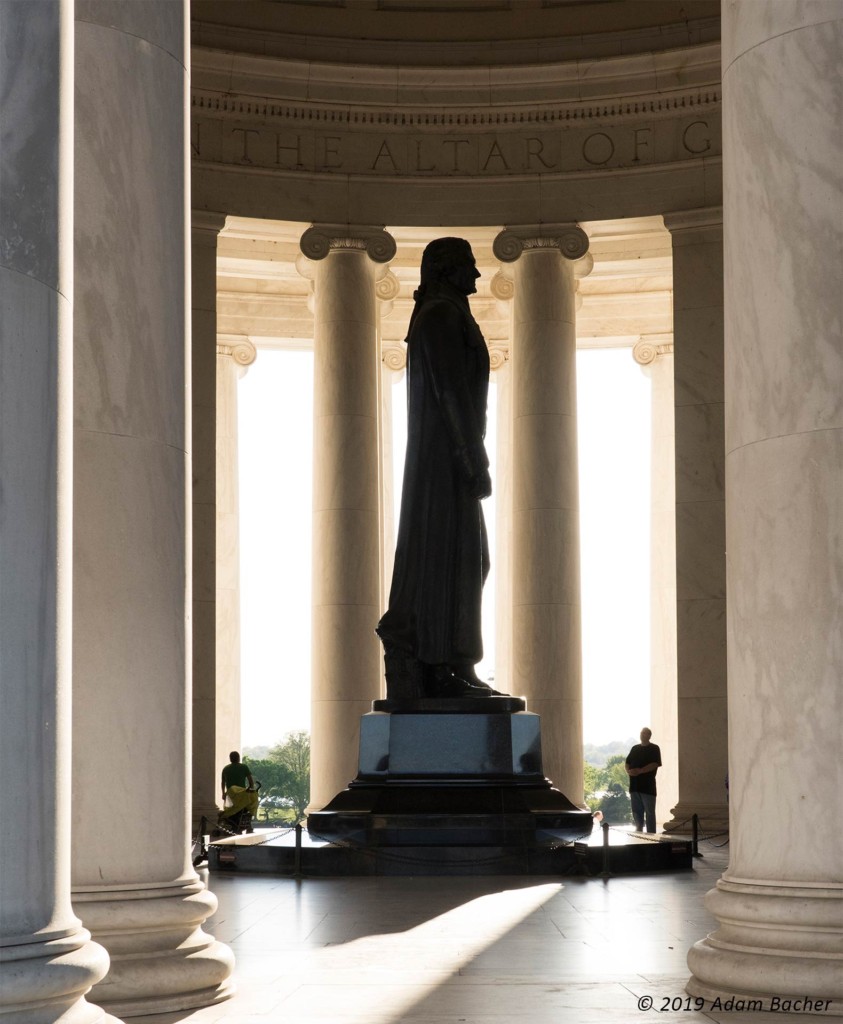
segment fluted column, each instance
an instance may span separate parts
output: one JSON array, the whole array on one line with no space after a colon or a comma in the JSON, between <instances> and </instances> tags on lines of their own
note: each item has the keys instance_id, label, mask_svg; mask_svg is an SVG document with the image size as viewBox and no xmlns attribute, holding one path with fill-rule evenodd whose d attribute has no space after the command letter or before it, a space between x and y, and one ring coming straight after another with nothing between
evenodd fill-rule
<instances>
[{"instance_id":1,"label":"fluted column","mask_svg":"<svg viewBox=\"0 0 843 1024\"><path fill-rule=\"evenodd\" d=\"M301 238L302 253L316 264L313 268L315 301L314 370L313 613L311 808L321 808L356 775L360 716L370 710L370 701L379 695L381 652L374 630L380 615L380 521L378 475L378 379L380 361L377 343L375 265L388 262L396 252L392 236L377 228L322 225L308 229Z\"/></svg>"},{"instance_id":2,"label":"fluted column","mask_svg":"<svg viewBox=\"0 0 843 1024\"><path fill-rule=\"evenodd\" d=\"M726 373L726 465L728 580L728 644L731 822L729 867L705 901L720 927L690 951L691 993L708 997L729 994L762 998L766 1009L774 998L821 1001L823 1013L843 1015L843 859L837 825L843 818L843 772L839 746L843 728L843 485L843 359L839 263L843 240L840 187L843 105L839 70L843 49L843 9L835 2L777 4L725 3L723 12Z\"/></svg>"},{"instance_id":3,"label":"fluted column","mask_svg":"<svg viewBox=\"0 0 843 1024\"><path fill-rule=\"evenodd\" d=\"M587 256L588 237L576 224L505 230L495 238L494 253L500 261L514 263L514 301L512 350L513 452L513 694L527 696L530 710L541 715L543 759L546 774L570 799L579 800L583 791L581 641L576 401L575 261Z\"/></svg>"},{"instance_id":4,"label":"fluted column","mask_svg":"<svg viewBox=\"0 0 843 1024\"><path fill-rule=\"evenodd\" d=\"M0 478L3 482L0 504L0 650L3 654L0 705L0 1019L25 1024L93 1024L107 1019L103 1011L85 1000L85 994L106 972L109 960L72 911L70 899L71 579L72 451L73 7L71 2L19 3L0 1L0 97L0 295Z\"/></svg>"},{"instance_id":5,"label":"fluted column","mask_svg":"<svg viewBox=\"0 0 843 1024\"><path fill-rule=\"evenodd\" d=\"M217 902L192 869L189 853L190 690L189 673L190 544L189 540L190 466L187 445L190 400L188 371L189 299L186 115L187 10L182 2L127 4L90 0L77 4L76 63L74 562L73 652L74 696L73 901L77 913L111 955L111 967L93 997L122 1017L202 1006L229 995L232 955L201 929Z\"/></svg>"},{"instance_id":6,"label":"fluted column","mask_svg":"<svg viewBox=\"0 0 843 1024\"><path fill-rule=\"evenodd\" d=\"M673 241L675 457L676 461L676 529L678 801L665 828L690 830L692 814L698 814L703 832L717 834L729 828L725 782L728 754L726 679L726 563L724 466L722 210L716 208L670 214L664 218Z\"/></svg>"},{"instance_id":7,"label":"fluted column","mask_svg":"<svg viewBox=\"0 0 843 1024\"><path fill-rule=\"evenodd\" d=\"M651 399L650 612L650 663L651 667L650 726L662 753L662 766L658 773L657 820L663 819L678 800L676 600L675 450L674 437L674 349L671 335L645 335L633 346L632 355L651 383Z\"/></svg>"},{"instance_id":8,"label":"fluted column","mask_svg":"<svg viewBox=\"0 0 843 1024\"><path fill-rule=\"evenodd\" d=\"M220 707L217 698L217 565L216 553L217 481L217 351L216 274L218 236L225 223L225 215L194 210L191 219L192 344L191 348L192 412L191 431L192 453L192 550L193 558L192 601L192 685L192 816L195 823L203 814L214 821L219 787L220 751L217 737ZM223 764L228 762L227 752L238 746L228 746Z\"/></svg>"}]
</instances>

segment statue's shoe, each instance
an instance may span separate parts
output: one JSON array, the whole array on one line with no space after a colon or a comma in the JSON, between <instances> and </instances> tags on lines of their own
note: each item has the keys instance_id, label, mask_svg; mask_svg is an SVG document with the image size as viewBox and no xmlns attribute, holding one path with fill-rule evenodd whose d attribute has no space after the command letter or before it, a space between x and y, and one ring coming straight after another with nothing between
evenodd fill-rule
<instances>
[{"instance_id":1,"label":"statue's shoe","mask_svg":"<svg viewBox=\"0 0 843 1024\"><path fill-rule=\"evenodd\" d=\"M424 687L425 697L434 698L463 698L467 697L478 698L484 698L494 695L494 691L489 688L481 686L475 686L468 682L453 675L440 679L432 679L426 682Z\"/></svg>"},{"instance_id":2,"label":"statue's shoe","mask_svg":"<svg viewBox=\"0 0 843 1024\"><path fill-rule=\"evenodd\" d=\"M455 665L450 667L454 677L468 684L475 689L481 689L489 696L507 696L509 695L496 690L488 683L480 680L477 676L473 665Z\"/></svg>"}]
</instances>

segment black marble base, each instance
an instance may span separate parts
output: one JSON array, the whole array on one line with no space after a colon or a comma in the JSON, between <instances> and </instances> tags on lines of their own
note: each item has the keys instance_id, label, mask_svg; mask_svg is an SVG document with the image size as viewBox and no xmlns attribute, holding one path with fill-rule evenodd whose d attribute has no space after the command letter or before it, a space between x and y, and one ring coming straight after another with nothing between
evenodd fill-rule
<instances>
[{"instance_id":1,"label":"black marble base","mask_svg":"<svg viewBox=\"0 0 843 1024\"><path fill-rule=\"evenodd\" d=\"M324 808L308 815L310 837L370 849L478 848L478 864L486 859L481 850L493 848L508 859L547 842L539 833L552 832L556 843L570 842L592 833L592 816L555 789L543 773L539 716L525 711L505 713L491 709L491 703L514 698L466 699L458 703L482 703L486 711L456 708L446 713L426 707L420 713L373 713L362 716L358 776Z\"/></svg>"},{"instance_id":2,"label":"black marble base","mask_svg":"<svg viewBox=\"0 0 843 1024\"><path fill-rule=\"evenodd\" d=\"M411 700L397 700L383 699L372 702L372 712L386 712L396 714L510 714L526 710L526 703L524 698L502 695L501 696L446 698L422 698Z\"/></svg>"}]
</instances>

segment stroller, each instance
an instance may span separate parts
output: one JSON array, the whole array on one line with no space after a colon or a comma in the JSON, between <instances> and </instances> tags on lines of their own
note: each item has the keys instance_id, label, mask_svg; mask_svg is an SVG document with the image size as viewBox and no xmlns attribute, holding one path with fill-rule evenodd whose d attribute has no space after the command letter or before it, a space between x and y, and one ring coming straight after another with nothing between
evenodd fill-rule
<instances>
[{"instance_id":1,"label":"stroller","mask_svg":"<svg viewBox=\"0 0 843 1024\"><path fill-rule=\"evenodd\" d=\"M209 841L253 832L252 820L258 801L258 793L261 788L261 782L255 779L253 787L249 788L232 787L236 792L226 798L226 806L219 812L216 826L211 830L208 820L204 815L200 821L198 830L192 842L193 856L193 866L197 867L207 861Z\"/></svg>"}]
</instances>

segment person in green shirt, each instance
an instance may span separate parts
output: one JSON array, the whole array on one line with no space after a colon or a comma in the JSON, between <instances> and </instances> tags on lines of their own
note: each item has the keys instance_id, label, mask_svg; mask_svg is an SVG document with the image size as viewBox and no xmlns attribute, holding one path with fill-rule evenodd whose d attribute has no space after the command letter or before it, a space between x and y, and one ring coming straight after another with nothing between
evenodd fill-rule
<instances>
[{"instance_id":1,"label":"person in green shirt","mask_svg":"<svg viewBox=\"0 0 843 1024\"><path fill-rule=\"evenodd\" d=\"M222 769L221 778L221 790L224 809L222 818L231 818L246 809L252 819L257 815L258 807L258 794L250 771L247 765L242 764L239 751L232 751L229 756L231 762ZM225 807L226 799L230 800L230 807ZM250 821L246 830L252 832Z\"/></svg>"}]
</instances>

